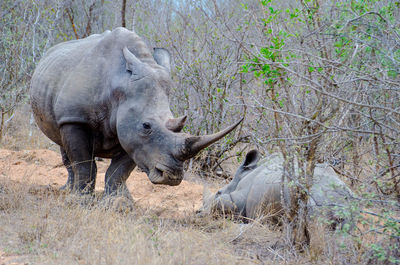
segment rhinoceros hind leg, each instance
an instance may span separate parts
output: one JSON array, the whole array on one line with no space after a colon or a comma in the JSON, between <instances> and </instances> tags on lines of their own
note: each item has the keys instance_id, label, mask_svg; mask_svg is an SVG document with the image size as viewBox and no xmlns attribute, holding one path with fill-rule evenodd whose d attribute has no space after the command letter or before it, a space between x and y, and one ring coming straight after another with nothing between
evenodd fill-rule
<instances>
[{"instance_id":1,"label":"rhinoceros hind leg","mask_svg":"<svg viewBox=\"0 0 400 265\"><path fill-rule=\"evenodd\" d=\"M120 153L113 157L110 165L106 172L105 179L105 191L106 195L115 195L119 193L129 198L132 198L126 185L126 181L132 171L136 165L126 152L122 151Z\"/></svg>"},{"instance_id":2,"label":"rhinoceros hind leg","mask_svg":"<svg viewBox=\"0 0 400 265\"><path fill-rule=\"evenodd\" d=\"M60 129L62 144L73 171L73 181L72 190L82 193L90 193L94 192L97 169L93 152L93 139L86 126L78 124L64 124Z\"/></svg>"},{"instance_id":3,"label":"rhinoceros hind leg","mask_svg":"<svg viewBox=\"0 0 400 265\"><path fill-rule=\"evenodd\" d=\"M60 150L62 158L63 163L66 168L68 172L68 176L67 183L60 188L62 190L72 191L74 182L74 173L69 159L64 149L65 148L60 147Z\"/></svg>"}]
</instances>

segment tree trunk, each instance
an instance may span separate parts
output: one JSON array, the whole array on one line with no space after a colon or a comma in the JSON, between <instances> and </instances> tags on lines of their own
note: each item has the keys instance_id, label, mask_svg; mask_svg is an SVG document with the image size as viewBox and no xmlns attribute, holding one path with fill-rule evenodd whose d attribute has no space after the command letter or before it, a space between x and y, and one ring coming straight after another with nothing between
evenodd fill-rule
<instances>
[{"instance_id":1,"label":"tree trunk","mask_svg":"<svg viewBox=\"0 0 400 265\"><path fill-rule=\"evenodd\" d=\"M122 27L126 27L126 0L122 0L121 16L122 22Z\"/></svg>"}]
</instances>

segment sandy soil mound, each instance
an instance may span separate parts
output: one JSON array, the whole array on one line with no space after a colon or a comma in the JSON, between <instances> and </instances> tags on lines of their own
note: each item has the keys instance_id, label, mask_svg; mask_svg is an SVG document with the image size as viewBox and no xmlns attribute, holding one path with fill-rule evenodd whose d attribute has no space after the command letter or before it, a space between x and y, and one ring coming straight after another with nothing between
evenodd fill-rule
<instances>
[{"instance_id":1,"label":"sandy soil mound","mask_svg":"<svg viewBox=\"0 0 400 265\"><path fill-rule=\"evenodd\" d=\"M128 179L127 184L137 207L147 209L162 217L170 217L179 218L193 213L201 207L203 186L190 182L184 180L179 186L173 186L155 185L150 182L146 174L135 170ZM50 185L58 187L66 183L67 177L67 171L63 165L60 154L49 150L33 150L13 151L0 149L0 178L6 178L15 181L29 184ZM103 190L104 186L104 176L110 160L97 161L98 171L96 190Z\"/></svg>"}]
</instances>

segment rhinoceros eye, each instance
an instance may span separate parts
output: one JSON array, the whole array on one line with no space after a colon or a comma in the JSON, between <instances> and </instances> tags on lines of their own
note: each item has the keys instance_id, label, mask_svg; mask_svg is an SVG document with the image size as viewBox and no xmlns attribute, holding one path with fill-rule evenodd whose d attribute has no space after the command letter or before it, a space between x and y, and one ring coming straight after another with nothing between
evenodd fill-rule
<instances>
[{"instance_id":1,"label":"rhinoceros eye","mask_svg":"<svg viewBox=\"0 0 400 265\"><path fill-rule=\"evenodd\" d=\"M151 129L151 125L147 122L143 123L143 128L146 130L150 130Z\"/></svg>"}]
</instances>

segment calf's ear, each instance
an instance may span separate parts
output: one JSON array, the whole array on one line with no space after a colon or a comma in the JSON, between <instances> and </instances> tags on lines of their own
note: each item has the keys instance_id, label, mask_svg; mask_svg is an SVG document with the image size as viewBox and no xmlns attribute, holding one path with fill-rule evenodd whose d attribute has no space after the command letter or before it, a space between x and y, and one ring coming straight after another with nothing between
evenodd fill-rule
<instances>
[{"instance_id":1,"label":"calf's ear","mask_svg":"<svg viewBox=\"0 0 400 265\"><path fill-rule=\"evenodd\" d=\"M168 50L163 48L154 48L154 51L153 56L155 60L157 63L158 64L162 66L169 72L170 72L170 54Z\"/></svg>"},{"instance_id":2,"label":"calf's ear","mask_svg":"<svg viewBox=\"0 0 400 265\"><path fill-rule=\"evenodd\" d=\"M248 170L248 169L252 169L258 166L257 165L257 164L260 159L260 155L258 151L256 150L250 150L246 155L245 160L242 165L243 169Z\"/></svg>"}]
</instances>

